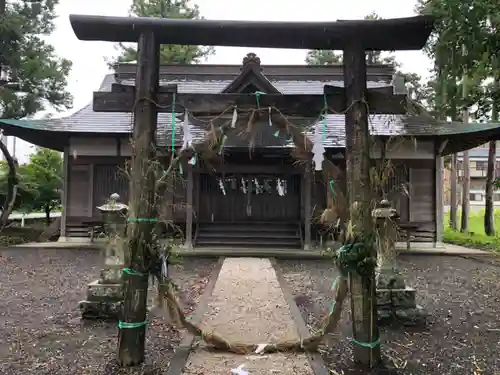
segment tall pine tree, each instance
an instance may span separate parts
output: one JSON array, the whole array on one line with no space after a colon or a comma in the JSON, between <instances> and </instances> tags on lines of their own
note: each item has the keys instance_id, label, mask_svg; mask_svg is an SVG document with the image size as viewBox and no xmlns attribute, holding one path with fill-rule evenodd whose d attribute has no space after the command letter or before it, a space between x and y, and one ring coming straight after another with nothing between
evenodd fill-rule
<instances>
[{"instance_id":1,"label":"tall pine tree","mask_svg":"<svg viewBox=\"0 0 500 375\"><path fill-rule=\"evenodd\" d=\"M191 5L189 0L133 0L129 13L130 16L147 17L171 18L190 19L201 19L199 8L196 4ZM214 47L192 46L168 45L162 45L160 51L160 63L165 64L184 64L199 63L214 53ZM135 61L137 53L136 45L129 45L121 43L117 46L121 53L113 63L118 63Z\"/></svg>"},{"instance_id":2,"label":"tall pine tree","mask_svg":"<svg viewBox=\"0 0 500 375\"><path fill-rule=\"evenodd\" d=\"M53 32L55 15L54 7L58 4L58 0L22 0L12 1L0 0L0 118L17 119L31 115L41 110L49 108L59 110L71 108L72 96L66 91L67 79L71 66L71 62L56 55L53 47L44 41L43 37ZM0 141L0 149L6 159L9 171L7 178L7 190L0 217L0 231L4 228L7 223L8 217L14 206L17 195L18 181L15 162L4 143Z\"/></svg>"},{"instance_id":3,"label":"tall pine tree","mask_svg":"<svg viewBox=\"0 0 500 375\"><path fill-rule=\"evenodd\" d=\"M40 0L36 1L28 0L8 1L0 0L0 63L2 67L4 84L0 92L0 116L4 118L16 119L31 115L50 106L58 110L71 108L72 96L66 91L67 79L71 66L71 62L56 55L54 48L41 38L52 33L54 29L54 20L56 16L54 9L59 0ZM5 84L8 79L11 84Z\"/></svg>"}]
</instances>

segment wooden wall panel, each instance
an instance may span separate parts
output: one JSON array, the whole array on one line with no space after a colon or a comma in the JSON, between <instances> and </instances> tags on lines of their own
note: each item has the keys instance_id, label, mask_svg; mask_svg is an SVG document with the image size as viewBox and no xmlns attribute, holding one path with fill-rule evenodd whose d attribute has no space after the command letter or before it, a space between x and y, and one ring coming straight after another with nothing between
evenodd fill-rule
<instances>
[{"instance_id":1,"label":"wooden wall panel","mask_svg":"<svg viewBox=\"0 0 500 375\"><path fill-rule=\"evenodd\" d=\"M435 175L434 169L430 168L412 168L410 171L410 190L411 194L410 207L410 221L420 223L420 226L413 235L415 236L414 242L432 242L435 240L436 232L435 196L435 185L434 181Z\"/></svg>"},{"instance_id":2,"label":"wooden wall panel","mask_svg":"<svg viewBox=\"0 0 500 375\"><path fill-rule=\"evenodd\" d=\"M111 164L99 164L94 165L93 210L94 214L96 217L99 213L96 207L101 205L107 202L111 194L116 193L120 195L120 202L128 204L129 194L129 180L124 169L125 165Z\"/></svg>"},{"instance_id":3,"label":"wooden wall panel","mask_svg":"<svg viewBox=\"0 0 500 375\"><path fill-rule=\"evenodd\" d=\"M92 215L90 204L90 165L74 165L70 163L69 167L67 208L67 217L87 217Z\"/></svg>"}]
</instances>

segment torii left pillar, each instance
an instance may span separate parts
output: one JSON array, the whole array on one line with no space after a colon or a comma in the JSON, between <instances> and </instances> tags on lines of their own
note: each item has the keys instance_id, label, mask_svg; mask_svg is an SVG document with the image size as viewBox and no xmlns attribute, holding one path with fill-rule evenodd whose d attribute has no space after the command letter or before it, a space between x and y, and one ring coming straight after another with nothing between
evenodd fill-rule
<instances>
[{"instance_id":1,"label":"torii left pillar","mask_svg":"<svg viewBox=\"0 0 500 375\"><path fill-rule=\"evenodd\" d=\"M377 256L374 238L374 228L371 215L372 188L370 178L371 161L370 156L370 136L368 120L366 69L366 58L365 49L358 40L352 38L344 49L343 57L344 67L344 86L346 91L347 109L345 116L346 146L346 173L348 190L349 212L352 229L349 240L357 243L361 243L370 248L370 258L375 260ZM353 271L350 275L351 311L353 331L353 347L354 362L372 368L377 366L381 359L379 331L377 318L376 297L375 268L362 274Z\"/></svg>"},{"instance_id":2,"label":"torii left pillar","mask_svg":"<svg viewBox=\"0 0 500 375\"><path fill-rule=\"evenodd\" d=\"M157 107L155 103L159 85L159 45L152 30L144 30L138 39L137 67L135 92L134 121L132 146L133 150L130 175L129 215L127 230L127 243L128 249L125 249L125 267L131 271L123 273L124 291L124 300L118 344L118 363L122 366L133 366L144 362L149 267L152 260L151 253L154 247L154 239L155 222L157 214L155 202L156 176L155 169L151 167L151 161L156 158Z\"/></svg>"}]
</instances>

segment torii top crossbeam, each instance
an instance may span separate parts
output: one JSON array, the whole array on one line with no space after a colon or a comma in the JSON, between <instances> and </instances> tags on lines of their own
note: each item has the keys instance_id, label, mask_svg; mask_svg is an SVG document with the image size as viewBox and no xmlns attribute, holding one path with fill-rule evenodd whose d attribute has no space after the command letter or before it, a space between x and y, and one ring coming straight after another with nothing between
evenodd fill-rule
<instances>
[{"instance_id":1,"label":"torii top crossbeam","mask_svg":"<svg viewBox=\"0 0 500 375\"><path fill-rule=\"evenodd\" d=\"M434 19L429 16L418 16L406 18L374 20L341 20L334 22L278 22L211 20L172 19L142 17L119 17L80 15L70 15L70 22L77 37L81 40L94 40L116 42L137 42L143 31L150 30L154 32L157 43L167 44L255 47L302 49L318 49L341 50L354 41L361 44L366 50L417 50L423 48L432 30Z\"/></svg>"}]
</instances>

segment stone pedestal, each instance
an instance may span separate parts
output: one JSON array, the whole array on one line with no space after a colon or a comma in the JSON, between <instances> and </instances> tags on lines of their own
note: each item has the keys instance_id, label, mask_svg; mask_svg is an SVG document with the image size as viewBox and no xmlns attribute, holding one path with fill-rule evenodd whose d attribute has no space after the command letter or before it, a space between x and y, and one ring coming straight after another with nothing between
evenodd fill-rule
<instances>
[{"instance_id":1,"label":"stone pedestal","mask_svg":"<svg viewBox=\"0 0 500 375\"><path fill-rule=\"evenodd\" d=\"M414 325L425 321L426 313L422 307L416 304L416 290L406 286L403 277L395 267L380 269L377 278L377 305L379 321L389 323L397 321L407 325Z\"/></svg>"},{"instance_id":2,"label":"stone pedestal","mask_svg":"<svg viewBox=\"0 0 500 375\"><path fill-rule=\"evenodd\" d=\"M83 319L118 319L120 314L123 299L122 272L124 265L124 255L123 251L124 241L126 212L128 208L127 206L118 202L119 197L118 194L112 194L109 201L103 206L97 207L103 216L107 241L104 251L104 267L100 272L100 278L88 284L86 300L80 302L80 308Z\"/></svg>"},{"instance_id":3,"label":"stone pedestal","mask_svg":"<svg viewBox=\"0 0 500 375\"><path fill-rule=\"evenodd\" d=\"M377 305L379 321L390 323L396 321L409 325L421 323L425 319L426 314L422 307L416 304L416 290L406 286L404 277L399 271L396 265L396 257L397 255L395 247L397 229L396 224L397 214L395 210L391 208L389 202L384 200L380 202L379 208L375 209L372 214L377 220L377 226L379 235L378 248L378 261L379 265L376 278L377 286Z\"/></svg>"}]
</instances>

